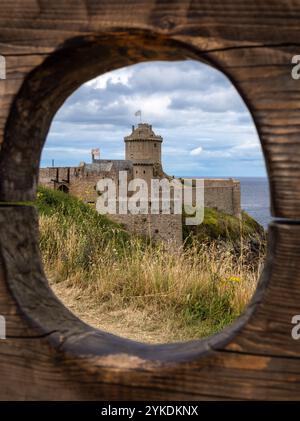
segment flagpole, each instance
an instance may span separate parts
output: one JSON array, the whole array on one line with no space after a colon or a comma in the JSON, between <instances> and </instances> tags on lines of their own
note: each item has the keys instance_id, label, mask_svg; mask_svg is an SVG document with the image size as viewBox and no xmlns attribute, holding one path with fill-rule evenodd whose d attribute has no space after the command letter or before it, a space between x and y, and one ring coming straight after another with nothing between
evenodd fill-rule
<instances>
[{"instance_id":1,"label":"flagpole","mask_svg":"<svg viewBox=\"0 0 300 421\"><path fill-rule=\"evenodd\" d=\"M143 111L140 110L136 111L134 115L137 117L139 116L140 118L140 124L142 121L142 112Z\"/></svg>"}]
</instances>

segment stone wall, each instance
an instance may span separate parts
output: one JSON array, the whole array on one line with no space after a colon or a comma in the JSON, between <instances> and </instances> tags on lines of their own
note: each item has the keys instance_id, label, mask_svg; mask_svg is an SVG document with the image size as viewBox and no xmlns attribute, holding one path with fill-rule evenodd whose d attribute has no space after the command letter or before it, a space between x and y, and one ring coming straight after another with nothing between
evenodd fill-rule
<instances>
[{"instance_id":1,"label":"stone wall","mask_svg":"<svg viewBox=\"0 0 300 421\"><path fill-rule=\"evenodd\" d=\"M173 247L178 247L182 245L183 239L182 219L182 215L168 215L164 214L154 215L149 214L145 215L135 215L130 214L126 215L109 215L110 218L119 223L123 224L126 230L142 236L146 236L156 242L162 242Z\"/></svg>"},{"instance_id":2,"label":"stone wall","mask_svg":"<svg viewBox=\"0 0 300 421\"><path fill-rule=\"evenodd\" d=\"M240 217L241 213L241 203L240 182L236 180L232 179L204 179L204 207L214 208L234 216Z\"/></svg>"},{"instance_id":3,"label":"stone wall","mask_svg":"<svg viewBox=\"0 0 300 421\"><path fill-rule=\"evenodd\" d=\"M40 174L39 183L44 186L55 189L59 189L65 186L70 194L86 202L95 203L97 199L96 184L102 178L110 178L118 181L118 172L116 168L112 166L110 171L92 171L90 167L79 166L75 167L48 168L40 169ZM162 241L165 243L182 244L182 216L173 214L169 215L160 214L156 215L109 215L112 219L123 224L131 232L150 237L156 241ZM204 179L204 206L217 209L226 213L239 217L241 213L240 190L240 182L232 179ZM148 174L144 174L142 165L139 169L143 172L137 175L141 178L148 179ZM129 172L128 181L136 174L134 172ZM149 166L145 168L151 170L151 176L153 173L153 168ZM134 171L138 167L132 167Z\"/></svg>"}]
</instances>

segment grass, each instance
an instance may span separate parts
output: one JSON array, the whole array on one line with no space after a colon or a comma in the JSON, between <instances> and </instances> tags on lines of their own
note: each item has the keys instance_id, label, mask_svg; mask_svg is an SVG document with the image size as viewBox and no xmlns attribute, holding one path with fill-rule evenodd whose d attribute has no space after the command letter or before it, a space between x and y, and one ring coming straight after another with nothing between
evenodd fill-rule
<instances>
[{"instance_id":1,"label":"grass","mask_svg":"<svg viewBox=\"0 0 300 421\"><path fill-rule=\"evenodd\" d=\"M40 243L45 269L51 284L60 299L85 321L105 330L137 340L155 343L183 340L208 336L219 331L226 325L230 323L244 310L256 287L256 281L262 265L264 248L249 261L249 244L244 237L240 242L238 252L236 246L237 238L233 241L217 241L217 238L200 242L195 234L188 232L186 246L175 252L171 252L160 245L154 245L142 238L130 235L120 226L97 214L90 206L62 193L40 188L38 195L37 206L40 212Z\"/></svg>"},{"instance_id":2,"label":"grass","mask_svg":"<svg viewBox=\"0 0 300 421\"><path fill-rule=\"evenodd\" d=\"M205 208L203 223L197 226L184 226L184 233L185 237L196 238L199 243L215 240L230 242L239 242L241 238L247 241L250 239L260 239L264 238L264 228L244 211L243 210L240 219L215 209Z\"/></svg>"}]
</instances>

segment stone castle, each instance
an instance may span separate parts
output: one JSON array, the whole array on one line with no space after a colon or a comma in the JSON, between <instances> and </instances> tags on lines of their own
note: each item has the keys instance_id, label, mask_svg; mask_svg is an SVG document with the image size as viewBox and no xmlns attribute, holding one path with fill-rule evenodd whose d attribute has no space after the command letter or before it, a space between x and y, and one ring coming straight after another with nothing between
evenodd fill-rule
<instances>
[{"instance_id":1,"label":"stone castle","mask_svg":"<svg viewBox=\"0 0 300 421\"><path fill-rule=\"evenodd\" d=\"M98 149L92 151L92 163L82 163L76 167L56 167L40 168L39 184L54 189L69 193L88 203L96 203L98 196L96 185L99 180L109 178L118 183L120 171L126 171L128 182L136 178L145 180L150 187L152 179L173 178L164 173L162 165L162 153L161 153L163 138L155 134L150 124L140 123L137 127L132 126L132 133L124 138L125 146L125 160L110 160L100 159L100 154ZM130 214L124 215L117 214L109 216L117 222L124 224L126 229L137 234L146 235L156 241L182 243L182 215L164 214L160 214L134 215ZM240 198L240 182L232 179L204 179L204 206L217 209L240 218L241 211Z\"/></svg>"}]
</instances>

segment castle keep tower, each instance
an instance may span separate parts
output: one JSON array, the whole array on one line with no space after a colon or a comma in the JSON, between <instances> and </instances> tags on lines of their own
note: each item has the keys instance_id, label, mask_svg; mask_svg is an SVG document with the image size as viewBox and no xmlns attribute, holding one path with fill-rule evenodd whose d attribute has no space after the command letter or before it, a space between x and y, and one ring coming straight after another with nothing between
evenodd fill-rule
<instances>
[{"instance_id":1,"label":"castle keep tower","mask_svg":"<svg viewBox=\"0 0 300 421\"><path fill-rule=\"evenodd\" d=\"M132 125L132 133L124 138L126 149L125 153L126 157L126 160L132 161L134 173L133 171L134 178L138 178L145 179L149 185L151 179L156 177L155 170L161 170L161 153L162 137L155 134L151 125L144 123L140 123L136 128Z\"/></svg>"}]
</instances>

